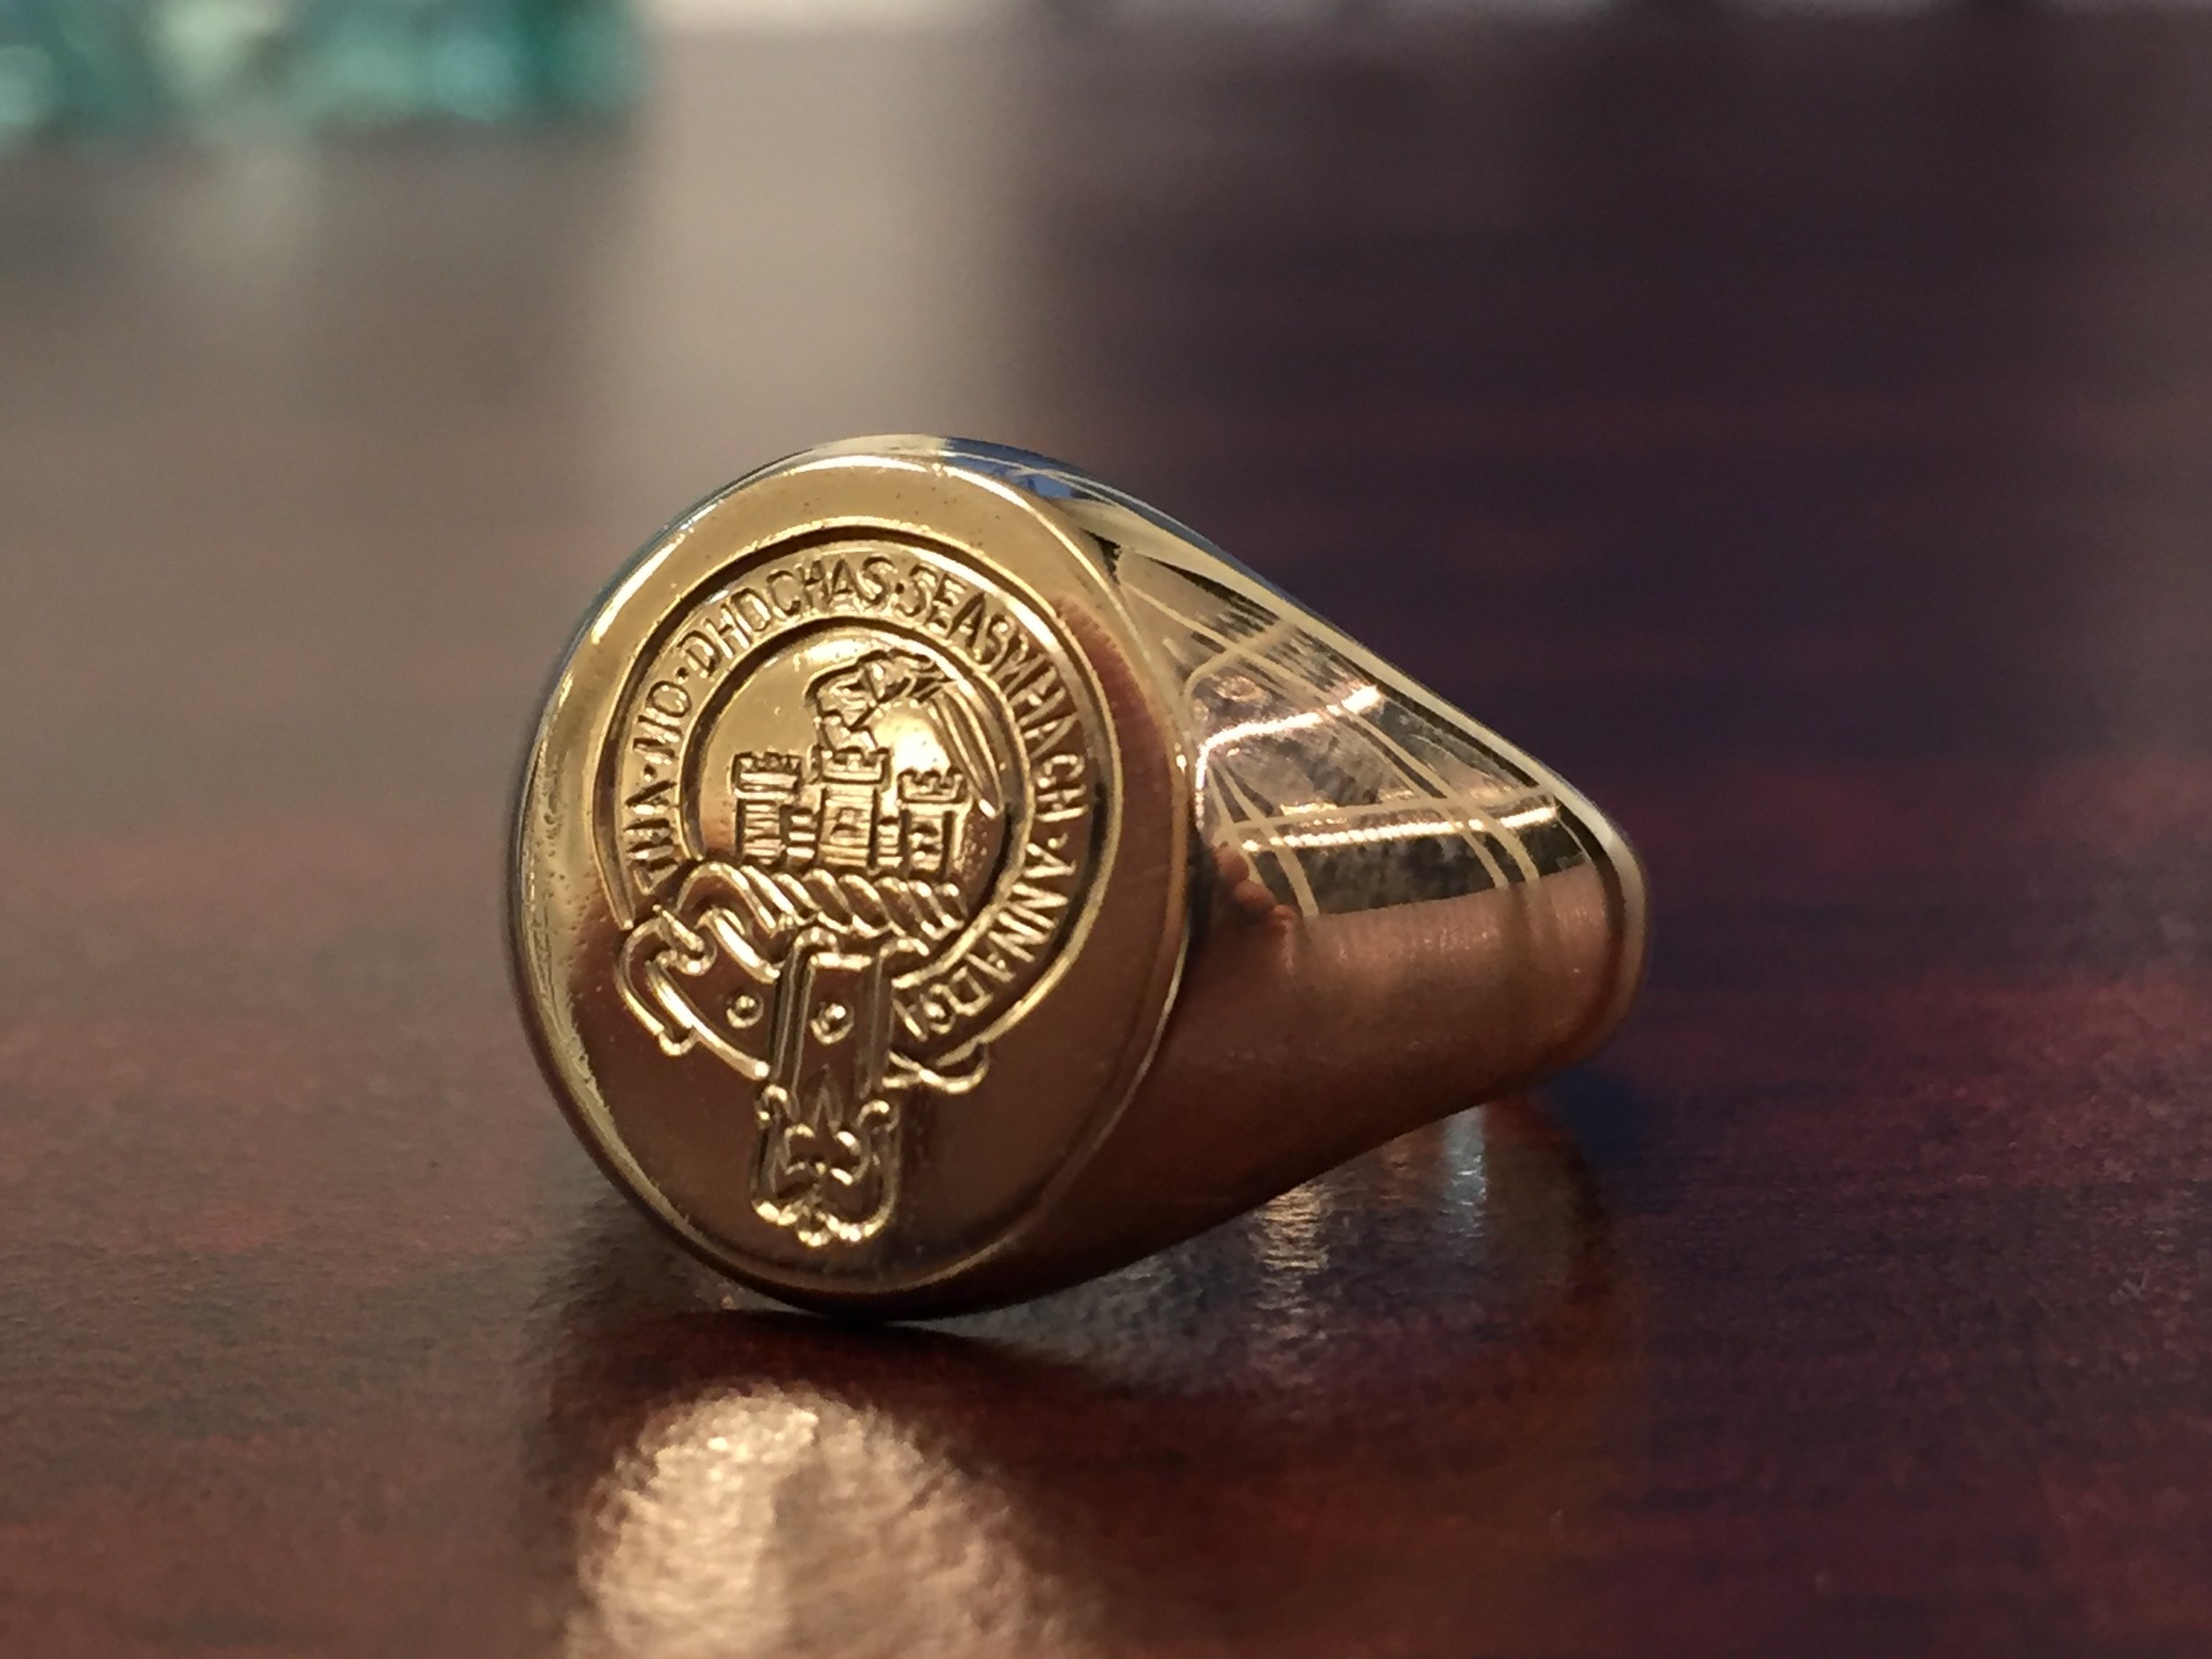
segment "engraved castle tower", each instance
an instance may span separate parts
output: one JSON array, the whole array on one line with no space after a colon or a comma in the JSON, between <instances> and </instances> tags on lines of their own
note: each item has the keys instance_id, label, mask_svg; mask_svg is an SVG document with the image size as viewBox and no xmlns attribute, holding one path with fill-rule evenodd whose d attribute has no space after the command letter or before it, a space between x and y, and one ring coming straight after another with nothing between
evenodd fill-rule
<instances>
[{"instance_id":1,"label":"engraved castle tower","mask_svg":"<svg viewBox=\"0 0 2212 1659\"><path fill-rule=\"evenodd\" d=\"M736 757L731 774L737 810L738 861L771 871L820 868L874 877L893 876L939 883L952 879L971 803L968 780L955 769L893 771L890 753L860 747L833 748L818 742L805 757L785 751L747 751Z\"/></svg>"}]
</instances>

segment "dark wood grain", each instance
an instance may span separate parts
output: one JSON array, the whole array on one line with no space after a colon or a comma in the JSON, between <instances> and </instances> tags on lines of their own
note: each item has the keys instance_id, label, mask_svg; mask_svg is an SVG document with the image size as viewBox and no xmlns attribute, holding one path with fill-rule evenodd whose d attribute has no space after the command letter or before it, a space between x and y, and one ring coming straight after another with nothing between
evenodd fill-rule
<instances>
[{"instance_id":1,"label":"dark wood grain","mask_svg":"<svg viewBox=\"0 0 2212 1659\"><path fill-rule=\"evenodd\" d=\"M671 51L659 104L625 132L15 160L0 174L0 1652L13 1656L1214 1655L2201 1655L2212 1629L2212 29L2165 22L1946 18L1866 24L1617 21L1348 39L1276 32L728 42ZM856 1332L742 1304L667 1252L590 1169L536 1079L507 997L497 917L503 795L542 672L597 581L667 514L746 465L824 436L895 429L969 431L1064 454L1175 510L1588 787L1640 840L1661 903L1648 997L1602 1060L1540 1097L1452 1121L1163 1259L1030 1308L925 1331Z\"/></svg>"}]
</instances>

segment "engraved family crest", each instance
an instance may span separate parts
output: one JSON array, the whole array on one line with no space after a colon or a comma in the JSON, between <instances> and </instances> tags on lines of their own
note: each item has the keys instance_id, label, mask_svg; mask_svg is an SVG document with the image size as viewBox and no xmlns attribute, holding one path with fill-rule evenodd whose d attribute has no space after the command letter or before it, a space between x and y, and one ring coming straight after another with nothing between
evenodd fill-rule
<instances>
[{"instance_id":1,"label":"engraved family crest","mask_svg":"<svg viewBox=\"0 0 2212 1659\"><path fill-rule=\"evenodd\" d=\"M898 986L943 953L975 920L1006 852L1005 765L976 692L917 650L881 643L812 677L805 690L815 741L804 749L742 749L728 764L734 844L726 856L695 862L661 906L630 932L621 953L618 983L627 1004L672 1055L703 1045L754 1085L758 1129L749 1179L755 1213L811 1247L861 1243L883 1229L900 1200L903 1109L916 1091L956 1095L976 1086L988 1067L985 1044L934 1042L926 1021L897 1005Z\"/></svg>"}]
</instances>

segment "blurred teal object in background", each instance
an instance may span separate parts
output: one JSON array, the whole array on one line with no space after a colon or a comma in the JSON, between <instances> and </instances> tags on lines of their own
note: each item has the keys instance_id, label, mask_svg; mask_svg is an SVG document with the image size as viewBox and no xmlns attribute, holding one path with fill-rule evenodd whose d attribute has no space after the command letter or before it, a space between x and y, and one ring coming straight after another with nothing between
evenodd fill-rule
<instances>
[{"instance_id":1,"label":"blurred teal object in background","mask_svg":"<svg viewBox=\"0 0 2212 1659\"><path fill-rule=\"evenodd\" d=\"M640 75L637 26L626 0L0 0L0 150L50 134L279 131L316 127L368 127L437 119L487 123L549 115L611 112L629 102Z\"/></svg>"}]
</instances>

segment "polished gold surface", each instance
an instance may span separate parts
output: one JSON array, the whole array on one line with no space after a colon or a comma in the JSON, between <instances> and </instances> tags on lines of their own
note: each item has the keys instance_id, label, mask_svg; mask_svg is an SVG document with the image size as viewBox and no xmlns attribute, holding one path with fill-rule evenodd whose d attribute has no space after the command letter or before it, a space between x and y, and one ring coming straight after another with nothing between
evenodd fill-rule
<instances>
[{"instance_id":1,"label":"polished gold surface","mask_svg":"<svg viewBox=\"0 0 2212 1659\"><path fill-rule=\"evenodd\" d=\"M618 578L562 664L529 755L517 811L512 919L518 973L541 1058L586 1141L614 1179L709 1260L757 1287L804 1305L921 1314L1015 1299L1117 1265L1227 1217L1409 1127L1580 1059L1618 1022L1641 972L1646 905L1640 868L1615 830L1563 781L1156 512L1060 464L991 444L889 437L809 450L733 485L674 524Z\"/></svg>"}]
</instances>

